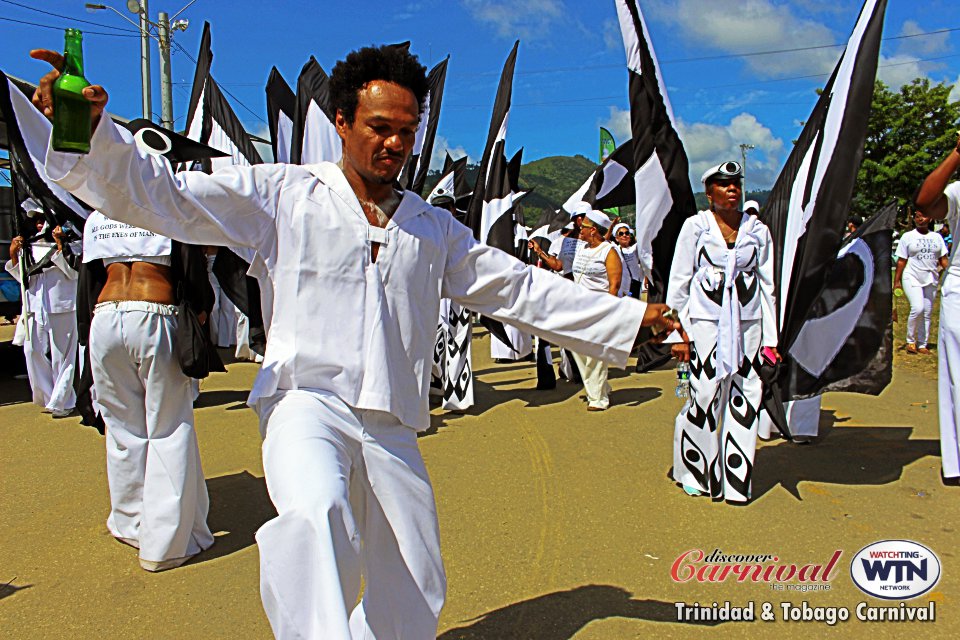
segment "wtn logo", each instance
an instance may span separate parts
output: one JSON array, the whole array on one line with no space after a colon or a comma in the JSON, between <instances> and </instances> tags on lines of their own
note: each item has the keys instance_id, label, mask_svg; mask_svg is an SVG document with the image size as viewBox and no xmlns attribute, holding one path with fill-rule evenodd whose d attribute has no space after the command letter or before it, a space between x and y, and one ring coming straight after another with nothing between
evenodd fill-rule
<instances>
[{"instance_id":1,"label":"wtn logo","mask_svg":"<svg viewBox=\"0 0 960 640\"><path fill-rule=\"evenodd\" d=\"M870 561L862 559L862 564L867 580L872 582L877 580L888 581L892 570L895 575L894 582L899 583L916 579L927 580L928 574L926 558L918 563L906 560L888 561L880 560Z\"/></svg>"},{"instance_id":2,"label":"wtn logo","mask_svg":"<svg viewBox=\"0 0 960 640\"><path fill-rule=\"evenodd\" d=\"M907 599L919 596L931 589L939 580L941 569L940 560L933 551L915 542L904 540L888 540L874 543L866 547L855 555L851 564L851 576L856 585L864 592L875 597L886 599Z\"/></svg>"}]
</instances>

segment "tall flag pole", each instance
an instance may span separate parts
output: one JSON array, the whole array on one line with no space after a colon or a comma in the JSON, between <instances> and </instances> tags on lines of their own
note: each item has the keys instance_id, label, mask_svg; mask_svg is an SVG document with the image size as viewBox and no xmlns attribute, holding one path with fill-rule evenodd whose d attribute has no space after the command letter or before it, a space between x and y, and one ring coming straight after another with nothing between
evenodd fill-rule
<instances>
[{"instance_id":1,"label":"tall flag pole","mask_svg":"<svg viewBox=\"0 0 960 640\"><path fill-rule=\"evenodd\" d=\"M296 96L275 66L270 73L265 90L267 102L267 109L274 162L281 163L289 163L291 158L291 146L296 105Z\"/></svg>"},{"instance_id":2,"label":"tall flag pole","mask_svg":"<svg viewBox=\"0 0 960 640\"><path fill-rule=\"evenodd\" d=\"M840 349L847 336L839 336L829 327L822 327L820 340L798 342L802 329L819 303L842 242L843 223L847 217L867 132L867 120L864 116L871 108L886 4L886 0L866 0L845 50L789 157L762 212L762 218L770 229L777 247L775 276L781 328L780 350L799 366L810 366L814 375L819 367L812 364L832 360L826 350ZM781 388L784 400L800 397L799 376L788 374L790 366L784 368Z\"/></svg>"},{"instance_id":3,"label":"tall flag pole","mask_svg":"<svg viewBox=\"0 0 960 640\"><path fill-rule=\"evenodd\" d=\"M422 195L432 155L440 114L446 74L449 56L431 70L428 76L428 91L420 125L417 132L413 150L404 167L399 178L401 186L418 194Z\"/></svg>"},{"instance_id":4,"label":"tall flag pole","mask_svg":"<svg viewBox=\"0 0 960 640\"><path fill-rule=\"evenodd\" d=\"M689 179L689 164L680 137L645 22L636 0L615 0L626 54L629 82L629 96L633 145L633 177L636 201L636 225L637 239L641 253L650 250L653 256L652 287L664 293L679 232L684 220L696 211L696 205Z\"/></svg>"},{"instance_id":5,"label":"tall flag pole","mask_svg":"<svg viewBox=\"0 0 960 640\"><path fill-rule=\"evenodd\" d=\"M514 237L512 207L515 196L510 190L505 151L505 141L510 109L514 71L519 44L517 40L505 62L496 96L488 135L481 161L476 186L468 206L465 222L479 242L513 253ZM500 322L481 316L481 322L493 335L512 348L512 342Z\"/></svg>"},{"instance_id":6,"label":"tall flag pole","mask_svg":"<svg viewBox=\"0 0 960 640\"><path fill-rule=\"evenodd\" d=\"M599 158L598 162L602 165L615 150L616 146L615 140L610 131L603 127L600 127L600 139ZM612 207L604 209L604 211L614 217L619 217L619 207Z\"/></svg>"},{"instance_id":7,"label":"tall flag pole","mask_svg":"<svg viewBox=\"0 0 960 640\"><path fill-rule=\"evenodd\" d=\"M310 59L303 67L297 82L296 104L293 127L290 162L297 164L308 164L326 161L338 163L342 154L342 146L334 124L335 114L332 109L329 92L329 77L312 55Z\"/></svg>"}]
</instances>

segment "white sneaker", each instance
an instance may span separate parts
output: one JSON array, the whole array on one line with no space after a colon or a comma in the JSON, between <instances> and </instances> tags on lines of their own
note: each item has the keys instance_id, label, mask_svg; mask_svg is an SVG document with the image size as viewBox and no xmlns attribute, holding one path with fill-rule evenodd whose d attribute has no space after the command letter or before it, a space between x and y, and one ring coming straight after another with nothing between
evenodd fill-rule
<instances>
[{"instance_id":1,"label":"white sneaker","mask_svg":"<svg viewBox=\"0 0 960 640\"><path fill-rule=\"evenodd\" d=\"M74 411L73 407L69 409L58 409L49 411L53 418L64 418L70 416Z\"/></svg>"}]
</instances>

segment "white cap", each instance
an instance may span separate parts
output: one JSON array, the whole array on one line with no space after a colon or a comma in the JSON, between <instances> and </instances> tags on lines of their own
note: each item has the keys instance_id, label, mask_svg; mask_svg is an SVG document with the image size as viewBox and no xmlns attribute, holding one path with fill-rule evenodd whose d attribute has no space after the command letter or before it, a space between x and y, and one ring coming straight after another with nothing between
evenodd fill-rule
<instances>
[{"instance_id":1,"label":"white cap","mask_svg":"<svg viewBox=\"0 0 960 640\"><path fill-rule=\"evenodd\" d=\"M586 213L586 218L596 225L605 229L609 229L612 225L612 221L603 211L597 210L591 210Z\"/></svg>"},{"instance_id":2,"label":"white cap","mask_svg":"<svg viewBox=\"0 0 960 640\"><path fill-rule=\"evenodd\" d=\"M43 209L38 202L31 198L27 198L22 202L21 207L26 213L28 217L35 217L35 214L39 213L43 213Z\"/></svg>"},{"instance_id":3,"label":"white cap","mask_svg":"<svg viewBox=\"0 0 960 640\"><path fill-rule=\"evenodd\" d=\"M434 206L438 206L455 202L454 194L450 191L441 187L433 192L430 197L430 204Z\"/></svg>"},{"instance_id":4,"label":"white cap","mask_svg":"<svg viewBox=\"0 0 960 640\"><path fill-rule=\"evenodd\" d=\"M704 172L701 178L701 183L706 184L707 180L715 176L723 179L738 178L742 178L742 168L740 164L734 161L728 161L710 168Z\"/></svg>"},{"instance_id":5,"label":"white cap","mask_svg":"<svg viewBox=\"0 0 960 640\"><path fill-rule=\"evenodd\" d=\"M631 235L636 235L632 228L626 223L620 222L615 225L611 231L611 236L616 236L619 229L624 228L628 230Z\"/></svg>"},{"instance_id":6,"label":"white cap","mask_svg":"<svg viewBox=\"0 0 960 640\"><path fill-rule=\"evenodd\" d=\"M582 200L574 205L570 211L571 217L588 215L586 214L593 209L590 204Z\"/></svg>"},{"instance_id":7,"label":"white cap","mask_svg":"<svg viewBox=\"0 0 960 640\"><path fill-rule=\"evenodd\" d=\"M748 200L744 205L744 211L747 211L751 209L754 209L759 212L760 206L758 202L754 200Z\"/></svg>"}]
</instances>

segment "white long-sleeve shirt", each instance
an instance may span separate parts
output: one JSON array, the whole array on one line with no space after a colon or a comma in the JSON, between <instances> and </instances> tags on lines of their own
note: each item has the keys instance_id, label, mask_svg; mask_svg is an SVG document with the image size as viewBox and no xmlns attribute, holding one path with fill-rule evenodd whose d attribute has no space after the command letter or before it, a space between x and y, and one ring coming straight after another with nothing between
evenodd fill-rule
<instances>
[{"instance_id":1,"label":"white long-sleeve shirt","mask_svg":"<svg viewBox=\"0 0 960 640\"><path fill-rule=\"evenodd\" d=\"M28 309L35 314L59 313L68 313L76 311L77 285L78 273L67 262L55 245L48 243L35 243L30 246L34 262L38 262L52 251L51 260L52 266L30 276L25 288ZM19 263L7 260L5 268L19 283L21 279Z\"/></svg>"},{"instance_id":2,"label":"white long-sleeve shirt","mask_svg":"<svg viewBox=\"0 0 960 640\"><path fill-rule=\"evenodd\" d=\"M645 309L644 303L591 292L541 270L527 267L504 252L476 242L468 228L455 221L448 211L430 206L413 193L407 191L385 229L371 227L341 170L335 164L231 166L209 175L194 171L173 175L163 161L139 152L127 133L104 116L95 130L87 156L47 151L46 172L54 180L108 216L184 242L252 248L263 260L274 292L272 320L264 361L250 396L251 403L280 389L321 389L335 393L352 407L390 412L404 424L419 429L427 429L429 374L441 296L572 350L624 366ZM371 260L371 242L382 239L376 263Z\"/></svg>"},{"instance_id":3,"label":"white long-sleeve shirt","mask_svg":"<svg viewBox=\"0 0 960 640\"><path fill-rule=\"evenodd\" d=\"M688 327L691 320L708 320L718 323L717 367L724 375L739 368L742 356L742 321L761 321L763 347L776 347L778 340L774 291L774 259L771 236L767 227L754 216L743 214L734 247L728 246L712 212L702 211L684 221L679 235L671 269L666 301L669 306L678 310L681 324Z\"/></svg>"}]
</instances>

